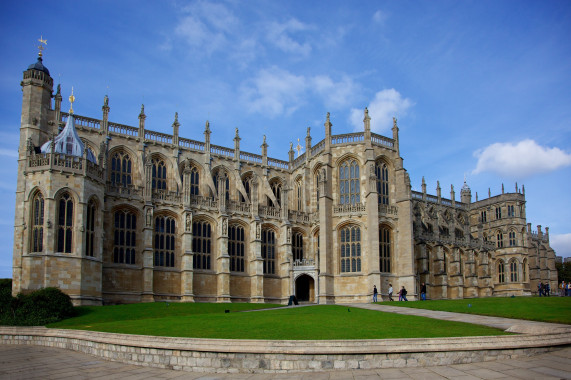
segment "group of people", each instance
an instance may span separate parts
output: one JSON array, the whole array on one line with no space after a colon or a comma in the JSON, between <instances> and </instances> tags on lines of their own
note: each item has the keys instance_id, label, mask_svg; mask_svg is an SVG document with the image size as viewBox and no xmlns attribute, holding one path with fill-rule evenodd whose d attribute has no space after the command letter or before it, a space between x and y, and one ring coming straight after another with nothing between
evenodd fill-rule
<instances>
[{"instance_id":1,"label":"group of people","mask_svg":"<svg viewBox=\"0 0 571 380\"><path fill-rule=\"evenodd\" d=\"M571 296L571 282L564 283L566 282L564 281L562 281L560 285L560 295L563 296Z\"/></svg>"},{"instance_id":2,"label":"group of people","mask_svg":"<svg viewBox=\"0 0 571 380\"><path fill-rule=\"evenodd\" d=\"M538 285L538 293L540 297L543 296L550 296L550 287L549 283L545 283L539 282Z\"/></svg>"},{"instance_id":3,"label":"group of people","mask_svg":"<svg viewBox=\"0 0 571 380\"><path fill-rule=\"evenodd\" d=\"M402 286L398 293L399 298L398 301L409 301L406 297L407 293L408 293L404 286ZM425 301L426 299L426 287L425 283L422 283L420 292L421 298L421 300ZM389 284L388 294L389 300L390 301L395 301L392 297L393 293L393 289L392 284ZM378 296L378 290L374 284L373 291L373 302L377 302Z\"/></svg>"}]
</instances>

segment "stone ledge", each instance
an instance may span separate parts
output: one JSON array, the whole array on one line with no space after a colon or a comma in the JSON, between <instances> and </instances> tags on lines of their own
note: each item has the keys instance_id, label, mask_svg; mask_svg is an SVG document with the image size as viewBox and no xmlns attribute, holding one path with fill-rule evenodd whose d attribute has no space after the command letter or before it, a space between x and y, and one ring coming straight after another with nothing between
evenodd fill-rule
<instances>
[{"instance_id":1,"label":"stone ledge","mask_svg":"<svg viewBox=\"0 0 571 380\"><path fill-rule=\"evenodd\" d=\"M547 334L528 334L513 336L442 338L428 338L373 340L294 341L175 338L120 334L75 330L49 329L42 327L0 327L0 344L27 344L68 349L101 357L110 360L139 365L199 372L241 372L250 373L312 371L320 371L338 369L379 368L444 365L514 358L546 352L556 347L571 345L571 334L566 332Z\"/></svg>"}]
</instances>

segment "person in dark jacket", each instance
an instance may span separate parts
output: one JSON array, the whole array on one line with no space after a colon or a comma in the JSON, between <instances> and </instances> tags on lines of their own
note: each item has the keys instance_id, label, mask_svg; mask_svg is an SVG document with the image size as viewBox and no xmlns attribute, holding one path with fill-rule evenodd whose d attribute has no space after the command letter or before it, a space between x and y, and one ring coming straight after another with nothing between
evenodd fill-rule
<instances>
[{"instance_id":1,"label":"person in dark jacket","mask_svg":"<svg viewBox=\"0 0 571 380\"><path fill-rule=\"evenodd\" d=\"M420 294L421 296L421 300L424 301L426 300L426 295L427 289L425 283L422 283Z\"/></svg>"},{"instance_id":2,"label":"person in dark jacket","mask_svg":"<svg viewBox=\"0 0 571 380\"><path fill-rule=\"evenodd\" d=\"M401 293L401 297L404 301L408 301L407 297L406 299L407 291L404 286L402 286Z\"/></svg>"}]
</instances>

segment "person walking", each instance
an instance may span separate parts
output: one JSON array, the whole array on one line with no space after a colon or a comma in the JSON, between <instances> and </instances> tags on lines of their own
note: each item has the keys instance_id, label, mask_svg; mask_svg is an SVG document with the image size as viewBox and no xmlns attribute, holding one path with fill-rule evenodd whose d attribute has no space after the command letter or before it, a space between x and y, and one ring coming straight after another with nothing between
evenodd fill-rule
<instances>
[{"instance_id":1,"label":"person walking","mask_svg":"<svg viewBox=\"0 0 571 380\"><path fill-rule=\"evenodd\" d=\"M421 299L422 301L426 301L426 293L427 291L425 283L422 283L420 294L421 295Z\"/></svg>"},{"instance_id":2,"label":"person walking","mask_svg":"<svg viewBox=\"0 0 571 380\"><path fill-rule=\"evenodd\" d=\"M538 284L538 291L539 297L541 297L543 292L543 285L540 281Z\"/></svg>"},{"instance_id":3,"label":"person walking","mask_svg":"<svg viewBox=\"0 0 571 380\"><path fill-rule=\"evenodd\" d=\"M565 296L565 281L562 281L559 287L560 291L560 296Z\"/></svg>"},{"instance_id":4,"label":"person walking","mask_svg":"<svg viewBox=\"0 0 571 380\"><path fill-rule=\"evenodd\" d=\"M546 291L546 296L548 296L549 298L550 294L550 290L551 290L549 282L547 282L545 287Z\"/></svg>"},{"instance_id":5,"label":"person walking","mask_svg":"<svg viewBox=\"0 0 571 380\"><path fill-rule=\"evenodd\" d=\"M392 284L389 284L388 294L389 300L390 301L394 301L393 297L392 299L393 289Z\"/></svg>"},{"instance_id":6,"label":"person walking","mask_svg":"<svg viewBox=\"0 0 571 380\"><path fill-rule=\"evenodd\" d=\"M373 302L377 302L378 291L376 287L376 285L374 285L373 290Z\"/></svg>"},{"instance_id":7,"label":"person walking","mask_svg":"<svg viewBox=\"0 0 571 380\"><path fill-rule=\"evenodd\" d=\"M406 299L407 291L403 285L401 291L401 296L403 300L408 302L407 297Z\"/></svg>"}]
</instances>

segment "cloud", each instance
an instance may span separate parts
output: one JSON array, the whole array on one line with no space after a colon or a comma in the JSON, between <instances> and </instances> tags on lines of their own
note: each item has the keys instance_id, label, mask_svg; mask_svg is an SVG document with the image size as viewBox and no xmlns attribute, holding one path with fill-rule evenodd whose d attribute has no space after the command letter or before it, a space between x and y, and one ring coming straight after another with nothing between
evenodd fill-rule
<instances>
[{"instance_id":1,"label":"cloud","mask_svg":"<svg viewBox=\"0 0 571 380\"><path fill-rule=\"evenodd\" d=\"M550 246L554 249L557 256L567 257L571 257L571 233L567 233L565 234L550 234L549 238Z\"/></svg>"},{"instance_id":2,"label":"cloud","mask_svg":"<svg viewBox=\"0 0 571 380\"><path fill-rule=\"evenodd\" d=\"M344 76L337 82L327 75L307 76L294 74L274 66L268 69L263 69L254 77L245 82L241 89L241 97L250 112L261 113L273 117L284 114L289 115L299 108L307 96L313 96L322 100L325 107L335 109L346 107L352 103L359 87L349 76Z\"/></svg>"},{"instance_id":3,"label":"cloud","mask_svg":"<svg viewBox=\"0 0 571 380\"><path fill-rule=\"evenodd\" d=\"M369 115L371 119L371 131L379 133L388 130L392 127L392 117L401 117L406 114L407 110L415 104L410 99L402 97L400 93L394 89L385 89L377 92L374 98L367 107L369 111ZM350 115L350 121L356 130L363 130L363 114L364 110L352 108Z\"/></svg>"},{"instance_id":4,"label":"cloud","mask_svg":"<svg viewBox=\"0 0 571 380\"><path fill-rule=\"evenodd\" d=\"M314 76L311 81L313 90L323 98L324 105L328 108L332 108L335 109L345 107L352 103L355 96L358 90L358 86L349 76L343 76L339 82L334 82L329 76L323 75Z\"/></svg>"},{"instance_id":5,"label":"cloud","mask_svg":"<svg viewBox=\"0 0 571 380\"><path fill-rule=\"evenodd\" d=\"M0 156L5 156L18 158L18 151L14 149L8 149L0 148Z\"/></svg>"},{"instance_id":6,"label":"cloud","mask_svg":"<svg viewBox=\"0 0 571 380\"><path fill-rule=\"evenodd\" d=\"M273 117L283 114L291 114L301 105L303 96L306 89L306 81L304 76L297 76L286 71L273 66L272 68L261 70L255 78L251 79L247 85L243 86L241 90L243 99L248 106L250 112L262 113L267 115Z\"/></svg>"},{"instance_id":7,"label":"cloud","mask_svg":"<svg viewBox=\"0 0 571 380\"><path fill-rule=\"evenodd\" d=\"M292 53L302 57L307 57L311 53L312 47L308 42L300 42L292 35L309 30L314 28L311 25L305 24L296 19L291 19L284 23L273 22L269 24L267 37L269 42L274 44L279 49L287 53Z\"/></svg>"},{"instance_id":8,"label":"cloud","mask_svg":"<svg viewBox=\"0 0 571 380\"><path fill-rule=\"evenodd\" d=\"M478 162L472 173L476 174L487 171L496 173L511 178L522 178L530 176L534 174L555 170L559 168L571 165L571 155L558 148L551 148L539 145L533 140L528 139L515 143L495 143L474 152L474 156L478 158Z\"/></svg>"},{"instance_id":9,"label":"cloud","mask_svg":"<svg viewBox=\"0 0 571 380\"><path fill-rule=\"evenodd\" d=\"M384 24L387 18L387 14L384 12L380 10L378 10L374 13L373 17L373 21L376 23L380 24Z\"/></svg>"}]
</instances>

